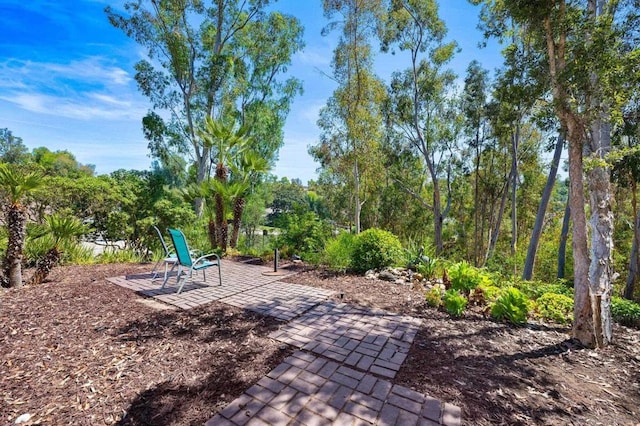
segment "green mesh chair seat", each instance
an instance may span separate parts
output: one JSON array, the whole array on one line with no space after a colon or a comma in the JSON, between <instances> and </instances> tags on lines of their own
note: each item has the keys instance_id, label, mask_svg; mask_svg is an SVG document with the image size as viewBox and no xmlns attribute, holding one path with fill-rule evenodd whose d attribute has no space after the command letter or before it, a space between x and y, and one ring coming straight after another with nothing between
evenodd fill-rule
<instances>
[{"instance_id":1,"label":"green mesh chair seat","mask_svg":"<svg viewBox=\"0 0 640 426\"><path fill-rule=\"evenodd\" d=\"M208 268L217 266L219 278L219 285L222 285L221 274L221 264L219 256L215 253L211 253L198 257L194 259L191 255L186 239L182 231L175 229L169 228L168 231L174 246L178 265L178 278L177 282L178 288L177 293L179 294L187 281L191 280L194 271L202 271L205 282L206 278L205 272ZM164 287L167 281L161 286Z\"/></svg>"}]
</instances>

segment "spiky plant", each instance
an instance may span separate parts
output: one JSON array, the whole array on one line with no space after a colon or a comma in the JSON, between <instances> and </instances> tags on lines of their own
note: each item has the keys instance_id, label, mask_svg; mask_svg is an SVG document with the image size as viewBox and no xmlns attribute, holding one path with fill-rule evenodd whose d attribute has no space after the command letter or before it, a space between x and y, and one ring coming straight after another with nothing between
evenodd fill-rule
<instances>
[{"instance_id":1,"label":"spiky plant","mask_svg":"<svg viewBox=\"0 0 640 426\"><path fill-rule=\"evenodd\" d=\"M2 286L19 287L23 285L22 274L23 251L26 233L26 226L27 216L26 207L22 204L25 197L42 184L42 175L35 172L25 173L7 164L0 164L0 187L7 203L6 216L6 224L8 232L8 244L3 263L3 269Z\"/></svg>"},{"instance_id":2,"label":"spiky plant","mask_svg":"<svg viewBox=\"0 0 640 426\"><path fill-rule=\"evenodd\" d=\"M80 220L74 217L55 214L46 217L44 227L37 237L43 237L49 234L53 239L53 247L40 259L36 262L36 270L28 282L29 285L41 284L46 278L53 268L60 263L63 254L62 247L66 244L76 242L79 237L89 232L88 228L82 224Z\"/></svg>"}]
</instances>

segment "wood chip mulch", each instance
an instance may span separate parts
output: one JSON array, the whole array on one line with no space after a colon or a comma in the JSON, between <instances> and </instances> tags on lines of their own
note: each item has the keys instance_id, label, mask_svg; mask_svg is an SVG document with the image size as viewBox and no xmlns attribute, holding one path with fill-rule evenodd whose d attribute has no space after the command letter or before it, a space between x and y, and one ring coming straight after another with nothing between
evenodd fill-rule
<instances>
[{"instance_id":1,"label":"wood chip mulch","mask_svg":"<svg viewBox=\"0 0 640 426\"><path fill-rule=\"evenodd\" d=\"M288 356L293 350L266 337L280 322L215 302L190 311L175 310L105 281L107 277L150 271L153 265L94 265L57 268L45 285L0 291L0 424L12 424L21 416L29 424L201 425ZM568 328L530 322L526 327L513 327L483 318L480 312L470 312L462 319L452 320L445 314L426 307L421 293L408 287L347 275L302 270L285 281L337 290L336 299L420 317L424 323L395 382L462 407L464 424L570 424L637 425L640 420L640 331L615 327L615 344L603 350L587 350L568 339Z\"/></svg>"}]
</instances>

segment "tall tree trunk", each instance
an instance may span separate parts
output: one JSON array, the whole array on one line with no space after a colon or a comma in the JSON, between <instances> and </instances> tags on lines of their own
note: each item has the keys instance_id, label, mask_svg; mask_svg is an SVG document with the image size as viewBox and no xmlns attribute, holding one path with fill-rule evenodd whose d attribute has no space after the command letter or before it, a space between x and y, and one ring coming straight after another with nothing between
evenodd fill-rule
<instances>
[{"instance_id":1,"label":"tall tree trunk","mask_svg":"<svg viewBox=\"0 0 640 426\"><path fill-rule=\"evenodd\" d=\"M537 250L543 226L544 219L553 188L555 184L558 167L561 157L562 150L564 143L564 136L560 134L557 141L548 177L537 212L531 238L529 244L522 277L523 280L530 280L532 279Z\"/></svg>"},{"instance_id":2,"label":"tall tree trunk","mask_svg":"<svg viewBox=\"0 0 640 426\"><path fill-rule=\"evenodd\" d=\"M602 347L612 342L612 324L610 308L612 288L612 261L614 218L611 206L611 200L612 196L610 180L610 170L608 166L602 166L598 164L588 171L588 183L590 198L591 215L589 220L591 231L591 261L589 271L589 277L591 300L593 312L594 329L597 347ZM610 150L610 127L607 121L598 119L592 128L592 149L597 160L604 161Z\"/></svg>"},{"instance_id":3,"label":"tall tree trunk","mask_svg":"<svg viewBox=\"0 0 640 426\"><path fill-rule=\"evenodd\" d=\"M557 272L557 278L563 279L565 275L566 249L569 231L570 219L570 202L569 197L566 203L562 225L561 231L558 251Z\"/></svg>"},{"instance_id":4,"label":"tall tree trunk","mask_svg":"<svg viewBox=\"0 0 640 426\"><path fill-rule=\"evenodd\" d=\"M474 222L474 266L477 266L480 252L480 242L482 239L479 233L479 172L480 158L479 139L478 130L476 133L476 149L474 185L474 215L475 213Z\"/></svg>"},{"instance_id":5,"label":"tall tree trunk","mask_svg":"<svg viewBox=\"0 0 640 426\"><path fill-rule=\"evenodd\" d=\"M518 234L517 211L517 195L518 173L518 168L517 157L520 134L520 123L516 123L516 132L512 136L512 169L511 206L512 235L511 244L511 254L514 260L514 277L517 272L517 263L515 262L515 258L517 251Z\"/></svg>"},{"instance_id":6,"label":"tall tree trunk","mask_svg":"<svg viewBox=\"0 0 640 426\"><path fill-rule=\"evenodd\" d=\"M360 220L362 205L360 201L360 179L357 158L354 162L354 202L355 206L354 213L355 233L358 234L361 232L361 225Z\"/></svg>"},{"instance_id":7,"label":"tall tree trunk","mask_svg":"<svg viewBox=\"0 0 640 426\"><path fill-rule=\"evenodd\" d=\"M632 248L630 258L628 274L625 287L623 293L623 297L629 300L633 300L636 282L637 282L640 271L640 259L638 247L640 246L640 214L637 214L634 223L634 236L632 244Z\"/></svg>"},{"instance_id":8,"label":"tall tree trunk","mask_svg":"<svg viewBox=\"0 0 640 426\"><path fill-rule=\"evenodd\" d=\"M614 219L611 203L612 195L610 179L610 169L605 160L611 149L611 130L607 105L607 100L598 95L597 89L600 84L600 80L596 72L591 72L590 83L593 95L590 100L590 109L598 114L591 126L590 148L592 156L597 162L588 172L588 181L591 216L589 221L591 230L591 261L589 271L590 294L592 307L595 341L597 347L602 347L611 343L612 339L611 301L612 291L612 262ZM592 27L595 30L597 24L596 19L604 13L604 0L589 0L587 6Z\"/></svg>"},{"instance_id":9,"label":"tall tree trunk","mask_svg":"<svg viewBox=\"0 0 640 426\"><path fill-rule=\"evenodd\" d=\"M21 205L17 204L12 204L9 208L7 212L8 244L5 255L4 264L5 276L8 278L8 287L20 287L23 285L22 274L22 268L23 250L26 231L25 227L27 219L25 208Z\"/></svg>"},{"instance_id":10,"label":"tall tree trunk","mask_svg":"<svg viewBox=\"0 0 640 426\"><path fill-rule=\"evenodd\" d=\"M572 238L572 245L574 265L574 311L573 336L586 346L595 347L597 343L595 338L592 307L590 295L589 274L590 261L587 240L587 224L584 203L585 198L584 189L582 146L581 140L582 134L580 127L574 120L568 119L567 137L569 142L569 170L570 188L569 193L571 220L573 225Z\"/></svg>"},{"instance_id":11,"label":"tall tree trunk","mask_svg":"<svg viewBox=\"0 0 640 426\"><path fill-rule=\"evenodd\" d=\"M493 231L491 237L489 247L486 254L485 263L492 257L496 247L503 218L504 212L506 208L506 204L509 194L510 183L511 183L513 172L513 167L505 183L504 191L503 189L502 193L499 210L495 224L493 227Z\"/></svg>"},{"instance_id":12,"label":"tall tree trunk","mask_svg":"<svg viewBox=\"0 0 640 426\"><path fill-rule=\"evenodd\" d=\"M634 222L632 248L629 263L628 275L623 293L623 297L629 300L632 300L634 295L635 285L638 279L640 272L640 258L639 254L640 240L640 212L638 212L637 203L637 185L632 175L631 181L632 191L632 206L635 219Z\"/></svg>"}]
</instances>

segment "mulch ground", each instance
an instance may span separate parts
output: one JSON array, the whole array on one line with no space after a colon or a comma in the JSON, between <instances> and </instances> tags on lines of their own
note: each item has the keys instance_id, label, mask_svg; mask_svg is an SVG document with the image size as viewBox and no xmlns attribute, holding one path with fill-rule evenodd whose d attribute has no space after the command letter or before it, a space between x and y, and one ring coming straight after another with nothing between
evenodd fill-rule
<instances>
[{"instance_id":1,"label":"mulch ground","mask_svg":"<svg viewBox=\"0 0 640 426\"><path fill-rule=\"evenodd\" d=\"M215 302L190 311L172 310L105 281L106 277L150 271L152 265L101 265L58 268L42 286L0 290L0 424L13 424L20 415L30 414L29 424L201 425L288 356L292 350L266 337L280 322ZM327 274L320 271L302 271L286 281L337 290L336 299L420 317L424 322L410 353L395 382L461 407L465 424L581 424L636 425L640 418L640 331L615 327L615 344L603 350L584 350L568 339L568 328L533 323L517 328L489 320L473 311L458 321L425 306L421 293L406 287L356 276Z\"/></svg>"}]
</instances>

